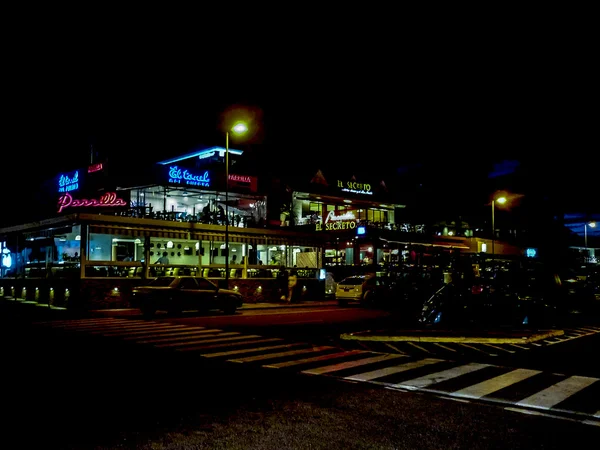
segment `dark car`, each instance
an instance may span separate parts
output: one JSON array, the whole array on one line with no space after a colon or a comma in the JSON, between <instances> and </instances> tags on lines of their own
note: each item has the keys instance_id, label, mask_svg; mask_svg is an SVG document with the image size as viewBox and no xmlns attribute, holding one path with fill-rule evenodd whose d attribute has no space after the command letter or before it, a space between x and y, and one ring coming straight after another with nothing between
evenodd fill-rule
<instances>
[{"instance_id":1,"label":"dark car","mask_svg":"<svg viewBox=\"0 0 600 450\"><path fill-rule=\"evenodd\" d=\"M220 310L227 314L233 314L243 303L243 296L237 291L221 288L206 278L190 276L160 276L141 286L135 287L132 291L132 305L140 309L145 316L151 317L159 310L174 314L189 310L200 311Z\"/></svg>"},{"instance_id":2,"label":"dark car","mask_svg":"<svg viewBox=\"0 0 600 450\"><path fill-rule=\"evenodd\" d=\"M446 326L536 327L555 325L557 318L557 307L547 301L542 290L532 284L510 284L468 285L452 282L444 285L424 302L421 313L420 322L424 324Z\"/></svg>"}]
</instances>

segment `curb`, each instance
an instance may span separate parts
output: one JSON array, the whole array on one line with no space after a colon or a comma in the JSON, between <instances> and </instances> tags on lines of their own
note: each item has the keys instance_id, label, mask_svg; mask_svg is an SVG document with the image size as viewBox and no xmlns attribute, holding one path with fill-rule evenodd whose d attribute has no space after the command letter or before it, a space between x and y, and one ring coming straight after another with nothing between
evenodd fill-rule
<instances>
[{"instance_id":1,"label":"curb","mask_svg":"<svg viewBox=\"0 0 600 450\"><path fill-rule=\"evenodd\" d=\"M522 344L529 343L552 337L560 336L564 335L564 330L542 330L526 335L522 332L518 332L522 336L501 336L495 337L482 335L478 336L470 336L460 335L448 336L430 335L431 331L427 330L420 331L416 330L414 334L398 335L369 334L365 333L349 333L341 334L340 337L343 340L368 341L385 342L433 342L478 343L491 343Z\"/></svg>"}]
</instances>

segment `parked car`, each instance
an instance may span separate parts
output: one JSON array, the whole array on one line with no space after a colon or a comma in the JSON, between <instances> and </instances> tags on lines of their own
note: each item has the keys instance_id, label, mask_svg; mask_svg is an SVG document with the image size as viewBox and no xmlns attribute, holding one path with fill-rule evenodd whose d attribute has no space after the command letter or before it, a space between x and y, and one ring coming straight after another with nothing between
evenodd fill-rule
<instances>
[{"instance_id":1,"label":"parked car","mask_svg":"<svg viewBox=\"0 0 600 450\"><path fill-rule=\"evenodd\" d=\"M451 282L442 286L424 302L419 321L424 324L444 326L485 326L508 327L531 327L550 326L554 325L557 319L557 307L546 299L543 291L531 283L501 284L497 283L485 284L455 283Z\"/></svg>"},{"instance_id":2,"label":"parked car","mask_svg":"<svg viewBox=\"0 0 600 450\"><path fill-rule=\"evenodd\" d=\"M382 277L371 275L353 275L345 278L338 282L335 293L335 297L340 306L345 306L351 303L357 303L366 306L374 306L388 300L392 294L393 284L391 280L386 277Z\"/></svg>"},{"instance_id":3,"label":"parked car","mask_svg":"<svg viewBox=\"0 0 600 450\"><path fill-rule=\"evenodd\" d=\"M132 289L132 305L140 309L145 316L153 317L158 309L170 313L179 313L190 310L199 311L221 310L226 314L233 314L243 303L243 296L237 291L221 288L206 278L191 276L159 276L146 284Z\"/></svg>"}]
</instances>

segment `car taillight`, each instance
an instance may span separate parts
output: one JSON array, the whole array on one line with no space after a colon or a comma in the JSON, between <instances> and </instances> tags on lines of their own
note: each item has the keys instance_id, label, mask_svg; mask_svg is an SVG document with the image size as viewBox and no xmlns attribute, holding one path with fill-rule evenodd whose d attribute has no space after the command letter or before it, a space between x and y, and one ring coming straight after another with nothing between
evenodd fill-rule
<instances>
[{"instance_id":1,"label":"car taillight","mask_svg":"<svg viewBox=\"0 0 600 450\"><path fill-rule=\"evenodd\" d=\"M471 292L473 294L481 294L483 291L483 286L481 285L474 285L473 287L472 285Z\"/></svg>"}]
</instances>

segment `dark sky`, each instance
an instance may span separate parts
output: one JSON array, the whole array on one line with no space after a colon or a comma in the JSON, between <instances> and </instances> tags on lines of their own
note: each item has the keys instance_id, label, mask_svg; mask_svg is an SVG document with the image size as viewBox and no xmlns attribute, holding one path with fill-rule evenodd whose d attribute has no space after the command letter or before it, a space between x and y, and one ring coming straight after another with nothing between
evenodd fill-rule
<instances>
[{"instance_id":1,"label":"dark sky","mask_svg":"<svg viewBox=\"0 0 600 450\"><path fill-rule=\"evenodd\" d=\"M3 131L2 135L3 177L16 194L35 186L34 179L52 177L59 171L84 166L90 161L90 145L102 156L134 166L141 158L155 160L185 153L204 146L225 145L220 125L221 113L236 104L254 113L255 135L246 143L230 142L230 146L258 152L275 167L297 168L302 164L332 165L366 173L392 170L399 165L409 163L431 164L442 174L471 174L490 162L516 158L538 167L533 176L545 183L559 178L566 189L580 181L588 194L599 171L588 164L599 146L596 134L597 71L591 61L564 48L504 47L496 40L493 46L444 47L440 44L401 51L393 42L377 47L328 46L311 43L281 51L252 48L248 55L207 56L201 48L172 51L167 46L101 45L98 41L84 51L74 46L63 50L43 42L30 52L16 51L6 57L2 91ZM13 194L4 200L14 206Z\"/></svg>"}]
</instances>

